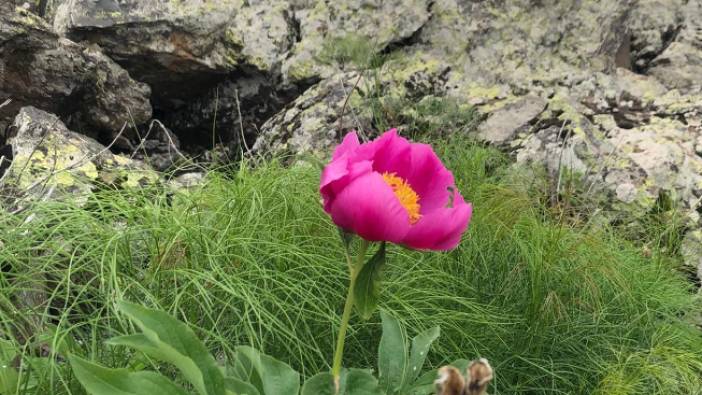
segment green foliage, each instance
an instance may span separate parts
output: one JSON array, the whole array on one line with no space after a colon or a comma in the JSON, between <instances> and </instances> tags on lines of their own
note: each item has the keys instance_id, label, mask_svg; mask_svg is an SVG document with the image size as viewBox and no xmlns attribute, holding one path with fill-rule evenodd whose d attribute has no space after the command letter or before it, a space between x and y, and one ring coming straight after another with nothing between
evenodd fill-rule
<instances>
[{"instance_id":1,"label":"green foliage","mask_svg":"<svg viewBox=\"0 0 702 395\"><path fill-rule=\"evenodd\" d=\"M142 352L153 358L175 365L201 395L224 395L225 390L223 377L214 359L209 352L187 325L183 324L164 312L148 309L138 305L125 302L121 302L118 307L126 315L142 330L142 334L133 335L114 338L109 342L113 345L122 345L130 347Z\"/></svg>"},{"instance_id":2,"label":"green foliage","mask_svg":"<svg viewBox=\"0 0 702 395\"><path fill-rule=\"evenodd\" d=\"M233 372L235 372L234 377L239 380L252 383L260 395L282 395L297 394L300 386L300 378L299 373L295 371L288 365L258 351L253 348L246 346L237 347L234 363Z\"/></svg>"},{"instance_id":3,"label":"green foliage","mask_svg":"<svg viewBox=\"0 0 702 395\"><path fill-rule=\"evenodd\" d=\"M385 312L381 312L383 331L378 352L379 385L383 392L389 395L416 394L422 393L424 385L423 380L417 381L431 344L439 337L440 329L436 327L431 328L419 334L411 340L411 350L408 350L409 343L406 334L398 320ZM433 385L429 390L433 390Z\"/></svg>"},{"instance_id":4,"label":"green foliage","mask_svg":"<svg viewBox=\"0 0 702 395\"><path fill-rule=\"evenodd\" d=\"M381 242L378 250L363 266L360 270L357 276L354 291L354 302L357 310L362 319L366 320L370 318L374 312L377 306L379 298L381 277L381 272L386 260L386 247L385 242Z\"/></svg>"},{"instance_id":5,"label":"green foliage","mask_svg":"<svg viewBox=\"0 0 702 395\"><path fill-rule=\"evenodd\" d=\"M74 372L76 376L84 386L91 394L128 395L186 395L186 392L165 377L159 374L151 372L131 372L126 369L109 369L93 363L76 356L69 357Z\"/></svg>"},{"instance_id":6,"label":"green foliage","mask_svg":"<svg viewBox=\"0 0 702 395\"><path fill-rule=\"evenodd\" d=\"M210 173L203 187L186 194L153 189L134 191L103 190L82 207L72 202L45 202L20 215L0 215L1 300L14 300L26 291L40 289L46 301L33 310L37 321L57 325L48 341L49 357L43 357L33 341L24 346L13 344L12 358L19 357L24 383L35 377L29 389L21 386L17 393L83 394L82 389L56 346L66 339L74 339L78 349L71 352L102 365L157 371L174 380L180 376L174 366L123 347L106 347L105 338L133 333L131 322L116 308L115 299L127 299L162 309L187 324L217 360L228 361L236 357L236 345L248 345L289 364L303 379L328 369L348 278L342 243L318 202L319 169L302 165L286 168L270 162L253 171L245 166L228 174ZM650 242L651 255L642 253L642 245L624 239L605 226L567 223L554 218L545 205L539 178L510 168L506 156L455 137L448 141L432 143L457 180L459 189L474 206L474 219L459 249L446 253L421 253L390 245L387 249L380 308L391 312L413 336L437 325L442 333L427 356L427 367L437 367L459 358L487 357L497 372L491 394L693 394L702 392L702 337L693 322L701 307L687 280L678 272L679 262L664 249L666 243ZM344 366L367 368L377 366L381 322L376 313L366 323L354 319L347 341ZM20 330L16 314L1 304L0 324L7 335ZM421 374L418 380L434 380Z\"/></svg>"},{"instance_id":7,"label":"green foliage","mask_svg":"<svg viewBox=\"0 0 702 395\"><path fill-rule=\"evenodd\" d=\"M144 333L122 336L113 339L108 343L134 348L164 362L172 363L201 395L295 395L300 391L300 375L288 365L251 347L238 346L230 369L220 368L189 327L164 312L120 301L120 308ZM185 390L158 373L142 371L135 372L119 368L107 368L70 354L69 359L75 375L88 392L95 395L133 395L188 394ZM312 377L304 386L301 394L378 395L405 393L411 389L407 384L400 384L395 391L382 391L377 380L370 371L361 369L346 369L341 377L340 390L336 391L332 374L324 373ZM386 339L397 340L404 344L404 335L398 321L387 314L383 314L384 331L389 328L392 332L383 334L379 354L387 353L391 360L396 354L407 355L405 346L397 347ZM413 353L418 352L422 355L412 357L417 375L424 364L424 357L430 345L438 336L438 327L413 339ZM407 377L413 381L417 376L413 374ZM380 373L387 370L381 364ZM223 371L229 372L229 377L224 376ZM403 373L399 379L406 379Z\"/></svg>"}]
</instances>

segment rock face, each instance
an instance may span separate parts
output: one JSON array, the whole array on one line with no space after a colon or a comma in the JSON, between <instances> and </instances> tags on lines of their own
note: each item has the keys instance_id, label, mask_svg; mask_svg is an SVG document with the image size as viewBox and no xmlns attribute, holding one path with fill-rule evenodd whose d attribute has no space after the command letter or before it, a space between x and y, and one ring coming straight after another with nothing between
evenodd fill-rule
<instances>
[{"instance_id":1,"label":"rock face","mask_svg":"<svg viewBox=\"0 0 702 395\"><path fill-rule=\"evenodd\" d=\"M59 7L54 23L56 30L77 41L99 44L109 56L127 68L138 79L147 83L154 89L156 100L181 100L199 92L203 88L211 87L229 73L247 68L272 71L279 67L282 54L290 47L293 38L288 19L289 10L280 2L275 4L254 2L244 4L242 0L203 1L197 0L181 1L137 0L117 1L69 0Z\"/></svg>"},{"instance_id":2,"label":"rock face","mask_svg":"<svg viewBox=\"0 0 702 395\"><path fill-rule=\"evenodd\" d=\"M254 153L261 154L272 153L282 155L293 152L298 154L319 152L332 146L342 137L339 132L338 120L348 96L352 90L354 81L358 75L354 73L348 73L329 78L311 88L298 98L288 107L267 121L261 128L261 132L252 149ZM346 126L360 130L369 129L371 124L369 119L355 112L347 102Z\"/></svg>"},{"instance_id":3,"label":"rock face","mask_svg":"<svg viewBox=\"0 0 702 395\"><path fill-rule=\"evenodd\" d=\"M0 98L13 98L12 105L0 109L0 120L4 118L5 125L21 106L30 104L72 120L84 133L97 136L103 133L116 135L126 123L143 123L151 117L151 107L149 101L150 90L147 85L133 81L127 72L106 56L98 48L81 45L55 35L42 19L22 9L16 9L0 13Z\"/></svg>"},{"instance_id":4,"label":"rock face","mask_svg":"<svg viewBox=\"0 0 702 395\"><path fill-rule=\"evenodd\" d=\"M19 209L33 201L40 200L69 198L74 201L81 201L87 198L88 193L96 188L98 184L127 187L137 187L159 181L159 176L146 165L123 156L113 154L104 146L89 137L70 131L56 116L33 107L23 107L12 124L17 134L7 140L11 154L3 159L12 161L0 179L0 187L3 191L3 196L15 197L6 203L12 208Z\"/></svg>"}]
</instances>

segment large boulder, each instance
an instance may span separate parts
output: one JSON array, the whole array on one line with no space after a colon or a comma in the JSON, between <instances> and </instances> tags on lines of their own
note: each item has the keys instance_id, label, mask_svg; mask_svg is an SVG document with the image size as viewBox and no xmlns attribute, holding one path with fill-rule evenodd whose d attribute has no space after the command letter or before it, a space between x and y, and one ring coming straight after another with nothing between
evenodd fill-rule
<instances>
[{"instance_id":1,"label":"large boulder","mask_svg":"<svg viewBox=\"0 0 702 395\"><path fill-rule=\"evenodd\" d=\"M0 13L0 99L12 98L12 104L0 109L0 119L6 123L22 106L31 105L59 115L64 119L69 119L86 133L96 136L104 134L115 135L127 124L142 124L151 117L151 106L149 101L150 89L144 84L134 81L127 72L101 52L99 48L81 45L56 35L42 19L22 8L16 8Z\"/></svg>"},{"instance_id":2,"label":"large boulder","mask_svg":"<svg viewBox=\"0 0 702 395\"><path fill-rule=\"evenodd\" d=\"M58 199L67 199L80 202L86 200L90 192L102 185L117 187L139 187L159 181L159 175L143 163L124 156L112 154L107 147L88 137L69 130L57 116L33 107L23 107L15 118L13 126L16 134L7 140L9 157L3 157L4 161L11 160L11 164L0 177L0 186L7 201L5 203L13 209L20 209L37 200Z\"/></svg>"},{"instance_id":3,"label":"large boulder","mask_svg":"<svg viewBox=\"0 0 702 395\"><path fill-rule=\"evenodd\" d=\"M412 38L429 20L429 7L431 2L427 0L361 0L331 1L309 0L300 2L294 13L294 17L299 27L299 39L292 48L289 56L283 64L283 72L286 80L292 82L309 81L331 76L337 71L319 60L326 45L333 40L353 35L361 37L370 42L375 52L380 52L393 45L399 45Z\"/></svg>"},{"instance_id":4,"label":"large boulder","mask_svg":"<svg viewBox=\"0 0 702 395\"><path fill-rule=\"evenodd\" d=\"M96 2L92 0L69 0L60 5L53 24L57 31L77 41L99 44L109 56L124 66L138 79L152 86L156 100L176 102L200 93L216 84L232 72L251 69L272 73L279 68L283 55L292 44L295 35L288 7L284 1L268 1L264 2L235 0L208 1L202 0L172 1L146 0L105 0Z\"/></svg>"},{"instance_id":5,"label":"large boulder","mask_svg":"<svg viewBox=\"0 0 702 395\"><path fill-rule=\"evenodd\" d=\"M363 130L369 130L370 120L363 115L359 116L348 103L347 97L352 90L357 74L353 73L344 73L326 79L305 92L282 111L271 118L261 127L261 132L252 149L255 154L271 154L277 156L309 154L317 154L326 151L340 139L342 132L345 128ZM339 125L339 118L343 110L345 114L343 125Z\"/></svg>"},{"instance_id":6,"label":"large boulder","mask_svg":"<svg viewBox=\"0 0 702 395\"><path fill-rule=\"evenodd\" d=\"M702 93L702 48L702 2L697 0L690 0L681 11L684 16L684 21L671 31L667 36L668 40L667 45L661 53L651 61L647 74L654 76L670 88L692 93Z\"/></svg>"}]
</instances>

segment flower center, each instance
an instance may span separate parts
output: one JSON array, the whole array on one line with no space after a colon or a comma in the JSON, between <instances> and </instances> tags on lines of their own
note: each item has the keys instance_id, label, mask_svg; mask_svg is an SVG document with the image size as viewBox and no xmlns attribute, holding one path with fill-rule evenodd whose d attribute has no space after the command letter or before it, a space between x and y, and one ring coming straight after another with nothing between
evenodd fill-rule
<instances>
[{"instance_id":1,"label":"flower center","mask_svg":"<svg viewBox=\"0 0 702 395\"><path fill-rule=\"evenodd\" d=\"M420 211L419 196L405 180L393 173L384 172L382 176L384 180L391 188L403 207L405 208L409 216L410 222L412 224L416 223L421 217Z\"/></svg>"}]
</instances>

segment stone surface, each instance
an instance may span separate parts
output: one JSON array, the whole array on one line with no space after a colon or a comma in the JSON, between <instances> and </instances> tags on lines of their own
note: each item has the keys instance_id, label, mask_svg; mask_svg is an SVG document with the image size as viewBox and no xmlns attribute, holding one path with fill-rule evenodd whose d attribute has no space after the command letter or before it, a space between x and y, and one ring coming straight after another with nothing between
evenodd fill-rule
<instances>
[{"instance_id":1,"label":"stone surface","mask_svg":"<svg viewBox=\"0 0 702 395\"><path fill-rule=\"evenodd\" d=\"M389 46L411 38L429 19L429 0L370 0L318 1L300 1L294 12L294 17L299 27L299 41L294 44L289 57L283 63L283 73L287 81L296 82L314 80L332 75L336 71L317 60L325 44L334 38L342 38L351 34L367 38L378 53Z\"/></svg>"},{"instance_id":2,"label":"stone surface","mask_svg":"<svg viewBox=\"0 0 702 395\"><path fill-rule=\"evenodd\" d=\"M8 144L11 148L11 165L0 178L0 186L5 197L12 197L8 204L17 208L36 200L59 199L67 198L73 201L83 201L100 183L120 187L138 187L159 181L159 175L142 163L123 156L113 154L104 146L89 137L70 131L56 116L33 107L25 107L20 110L13 124L17 134L8 140Z\"/></svg>"},{"instance_id":3,"label":"stone surface","mask_svg":"<svg viewBox=\"0 0 702 395\"><path fill-rule=\"evenodd\" d=\"M336 143L341 138L338 121L347 95L351 90L357 76L353 73L346 73L329 78L309 89L282 111L270 119L263 125L258 139L252 149L254 153L259 154L271 153L275 155L304 154L319 153L325 151ZM355 113L351 106L348 106L343 129L349 128L355 128L361 131L369 129L370 123L368 119Z\"/></svg>"},{"instance_id":4,"label":"stone surface","mask_svg":"<svg viewBox=\"0 0 702 395\"><path fill-rule=\"evenodd\" d=\"M0 109L0 119L11 119L21 106L30 105L58 114L65 119L70 119L86 133L96 136L104 133L114 135L127 123L141 124L151 118L150 91L149 87L130 78L127 72L95 47L88 47L57 37L43 20L20 7L0 14L0 98L13 98L12 104Z\"/></svg>"},{"instance_id":5,"label":"stone surface","mask_svg":"<svg viewBox=\"0 0 702 395\"><path fill-rule=\"evenodd\" d=\"M681 11L684 16L684 22L676 29L674 37L664 51L651 62L648 74L657 77L667 88L678 89L683 92L698 93L702 92L702 52L702 2L698 0L690 0Z\"/></svg>"},{"instance_id":6,"label":"stone surface","mask_svg":"<svg viewBox=\"0 0 702 395\"><path fill-rule=\"evenodd\" d=\"M503 145L512 142L518 133L527 131L530 127L530 123L537 118L546 107L546 101L537 96L526 96L513 103L511 103L492 113L485 122L480 125L478 132L478 136L480 139L495 145Z\"/></svg>"},{"instance_id":7,"label":"stone surface","mask_svg":"<svg viewBox=\"0 0 702 395\"><path fill-rule=\"evenodd\" d=\"M253 69L274 74L279 67L284 53L292 44L294 33L288 7L284 1L256 1L228 0L214 1L196 0L180 1L134 0L118 1L68 0L61 5L54 20L56 30L77 41L99 44L107 54L128 69L138 80L146 82L154 89L154 96L157 101L175 103L203 92L222 80L227 74L245 69Z\"/></svg>"}]
</instances>

